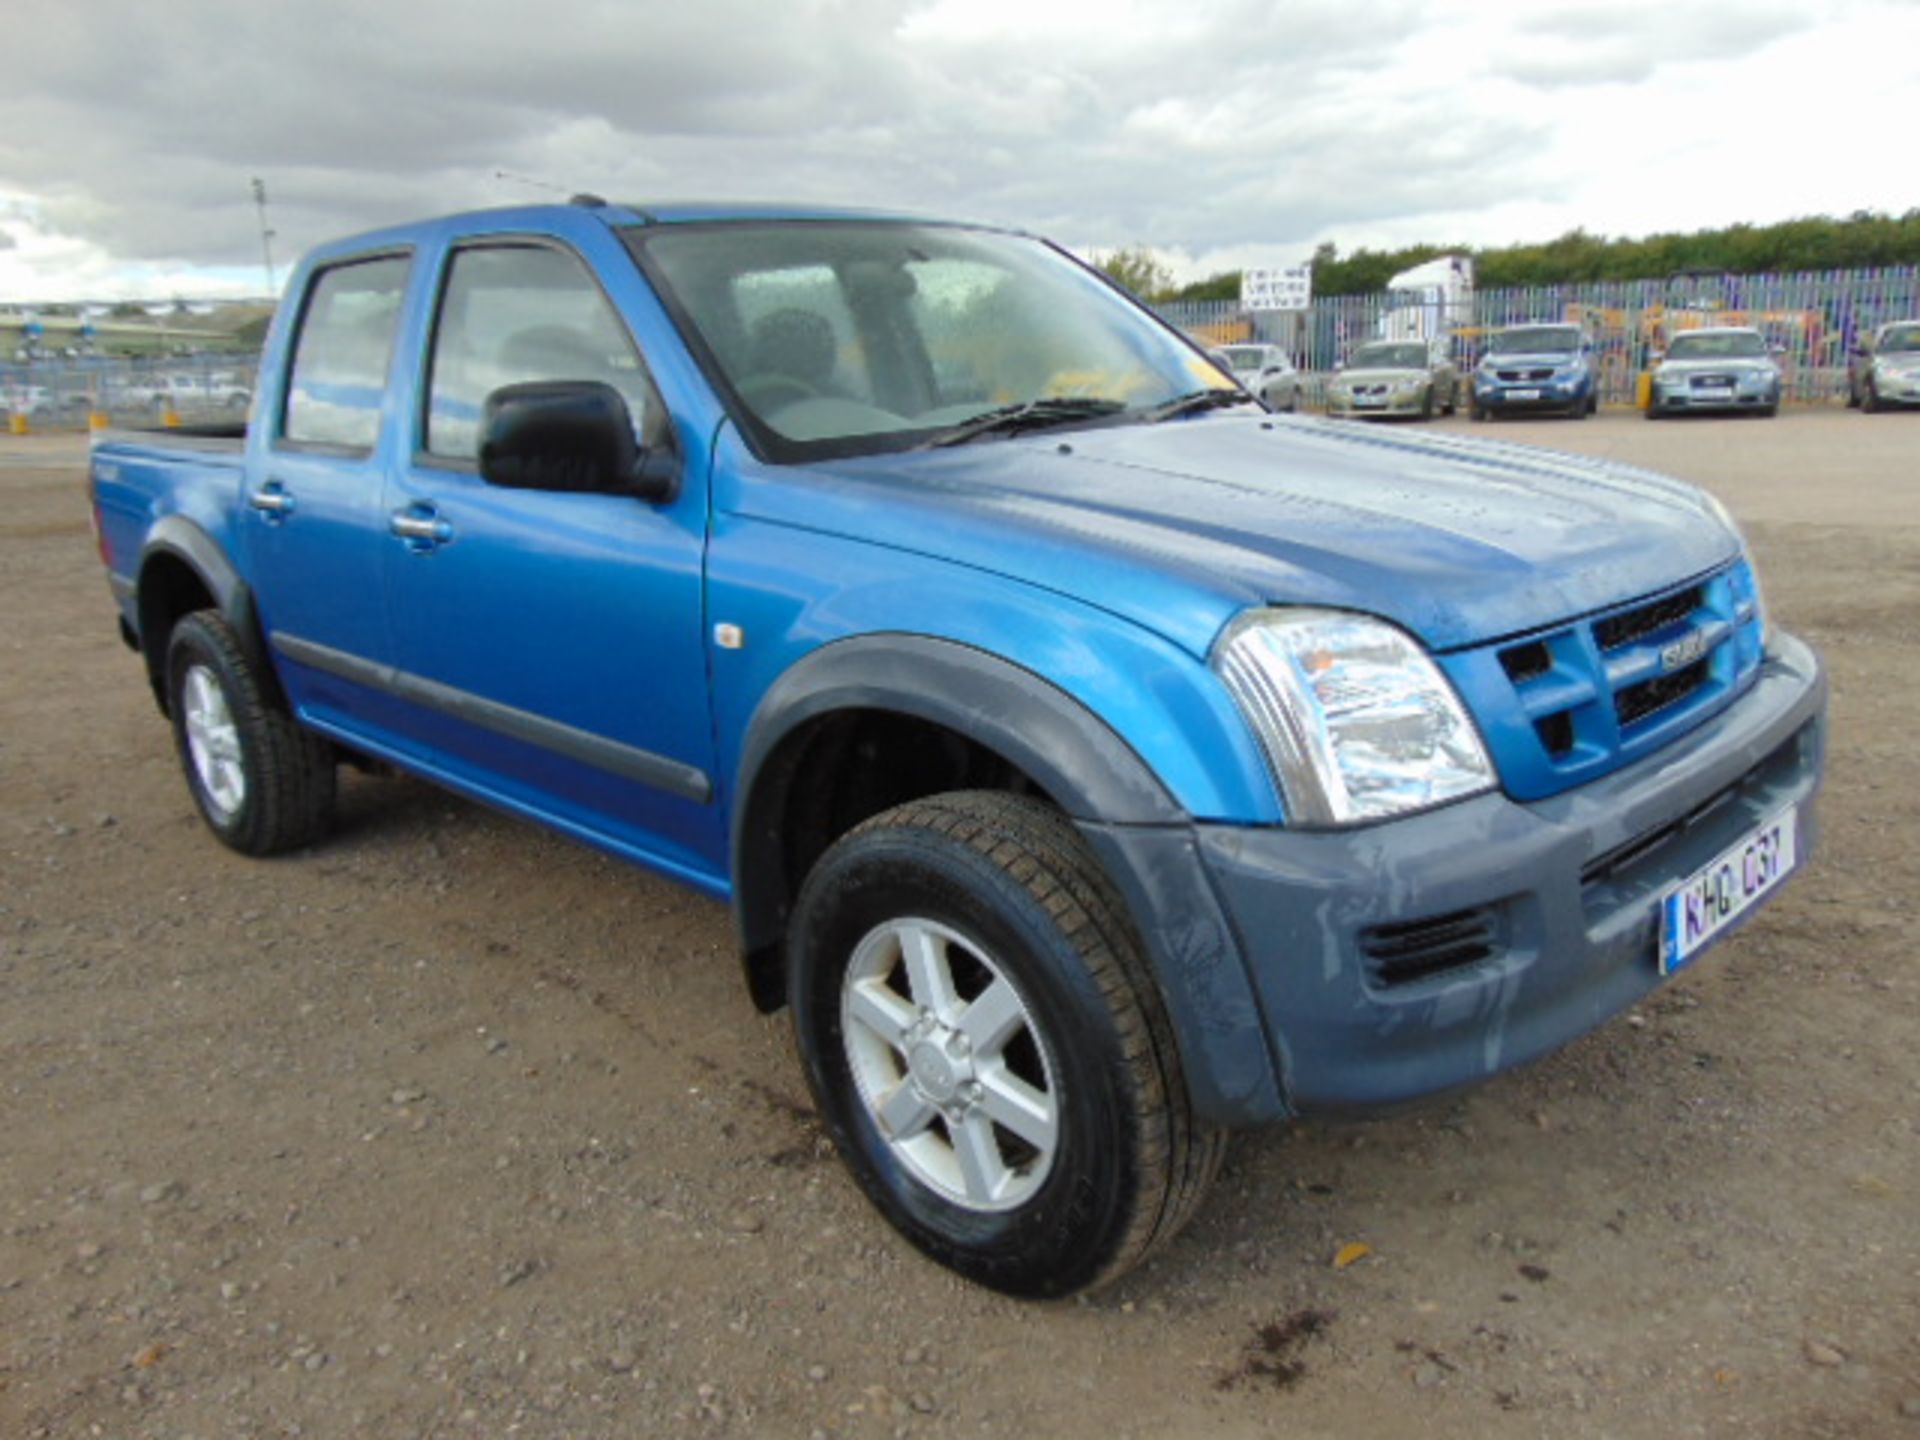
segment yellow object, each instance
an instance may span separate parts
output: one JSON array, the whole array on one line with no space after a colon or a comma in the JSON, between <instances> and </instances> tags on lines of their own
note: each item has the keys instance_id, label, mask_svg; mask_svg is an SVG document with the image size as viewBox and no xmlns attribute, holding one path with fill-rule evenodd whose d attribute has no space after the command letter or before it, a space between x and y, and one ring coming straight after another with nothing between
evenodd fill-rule
<instances>
[{"instance_id":1,"label":"yellow object","mask_svg":"<svg viewBox=\"0 0 1920 1440\"><path fill-rule=\"evenodd\" d=\"M170 406L164 410L161 419L162 426L166 428L176 428L182 423L178 411Z\"/></svg>"},{"instance_id":2,"label":"yellow object","mask_svg":"<svg viewBox=\"0 0 1920 1440\"><path fill-rule=\"evenodd\" d=\"M105 430L111 427L111 421L109 415L104 411L96 409L91 411L88 419L89 429L95 431Z\"/></svg>"},{"instance_id":3,"label":"yellow object","mask_svg":"<svg viewBox=\"0 0 1920 1440\"><path fill-rule=\"evenodd\" d=\"M1652 373L1644 370L1639 374L1636 384L1636 407L1644 411L1650 406L1652 390Z\"/></svg>"},{"instance_id":4,"label":"yellow object","mask_svg":"<svg viewBox=\"0 0 1920 1440\"><path fill-rule=\"evenodd\" d=\"M1343 1270L1371 1253L1371 1246L1364 1242L1355 1241L1343 1245L1336 1253L1332 1261L1332 1267L1338 1270Z\"/></svg>"},{"instance_id":5,"label":"yellow object","mask_svg":"<svg viewBox=\"0 0 1920 1440\"><path fill-rule=\"evenodd\" d=\"M9 429L10 433L16 435L26 435L29 429L27 417L24 413L14 412L10 414Z\"/></svg>"}]
</instances>

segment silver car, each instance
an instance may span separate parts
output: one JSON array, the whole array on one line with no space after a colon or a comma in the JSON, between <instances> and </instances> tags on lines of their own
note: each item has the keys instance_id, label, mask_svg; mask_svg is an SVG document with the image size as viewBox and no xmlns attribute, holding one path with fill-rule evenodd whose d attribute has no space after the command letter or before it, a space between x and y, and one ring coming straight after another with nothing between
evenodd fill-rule
<instances>
[{"instance_id":1,"label":"silver car","mask_svg":"<svg viewBox=\"0 0 1920 1440\"><path fill-rule=\"evenodd\" d=\"M1848 405L1872 412L1894 406L1920 406L1920 321L1901 321L1880 326L1870 341L1854 349L1848 368Z\"/></svg>"},{"instance_id":2,"label":"silver car","mask_svg":"<svg viewBox=\"0 0 1920 1440\"><path fill-rule=\"evenodd\" d=\"M1247 343L1220 346L1209 352L1216 362L1231 373L1235 380L1273 409L1291 412L1297 409L1299 398L1299 376L1285 350L1276 345Z\"/></svg>"},{"instance_id":3,"label":"silver car","mask_svg":"<svg viewBox=\"0 0 1920 1440\"><path fill-rule=\"evenodd\" d=\"M1327 389L1327 413L1331 416L1366 416L1411 415L1426 419L1437 412L1452 415L1457 406L1458 372L1453 362L1421 340L1373 341L1357 347L1332 378Z\"/></svg>"},{"instance_id":4,"label":"silver car","mask_svg":"<svg viewBox=\"0 0 1920 1440\"><path fill-rule=\"evenodd\" d=\"M1746 411L1770 417L1778 412L1783 378L1773 351L1759 331L1750 327L1714 327L1687 331L1676 335L1654 369L1646 418L1652 420L1687 411Z\"/></svg>"}]
</instances>

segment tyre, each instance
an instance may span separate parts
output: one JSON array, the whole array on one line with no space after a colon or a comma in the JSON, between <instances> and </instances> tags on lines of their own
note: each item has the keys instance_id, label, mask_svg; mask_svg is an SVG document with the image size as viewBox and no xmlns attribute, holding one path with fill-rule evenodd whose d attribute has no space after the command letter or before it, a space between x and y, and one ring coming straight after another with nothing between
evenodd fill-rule
<instances>
[{"instance_id":1,"label":"tyre","mask_svg":"<svg viewBox=\"0 0 1920 1440\"><path fill-rule=\"evenodd\" d=\"M1845 404L1847 408L1860 408L1862 404L1860 394L1850 379L1848 385Z\"/></svg>"},{"instance_id":2,"label":"tyre","mask_svg":"<svg viewBox=\"0 0 1920 1440\"><path fill-rule=\"evenodd\" d=\"M1490 412L1476 401L1469 401L1469 412L1471 420L1478 422L1485 422L1488 418Z\"/></svg>"},{"instance_id":3,"label":"tyre","mask_svg":"<svg viewBox=\"0 0 1920 1440\"><path fill-rule=\"evenodd\" d=\"M1646 420L1652 421L1662 419L1665 413L1657 401L1650 401L1647 407L1643 413Z\"/></svg>"},{"instance_id":4,"label":"tyre","mask_svg":"<svg viewBox=\"0 0 1920 1440\"><path fill-rule=\"evenodd\" d=\"M1193 1120L1173 1039L1146 962L1117 894L1072 826L1043 804L993 792L955 792L899 806L863 823L832 846L804 880L789 935L789 978L797 1045L826 1128L869 1199L922 1252L973 1281L1021 1297L1067 1295L1115 1278L1173 1236L1189 1217L1218 1166L1225 1136Z\"/></svg>"},{"instance_id":5,"label":"tyre","mask_svg":"<svg viewBox=\"0 0 1920 1440\"><path fill-rule=\"evenodd\" d=\"M186 615L173 629L167 650L167 696L177 749L189 789L204 820L220 840L239 852L260 857L310 843L324 832L331 815L336 792L335 756L330 744L302 727L269 696L232 627L215 611L205 610Z\"/></svg>"},{"instance_id":6,"label":"tyre","mask_svg":"<svg viewBox=\"0 0 1920 1440\"><path fill-rule=\"evenodd\" d=\"M1435 396L1433 387L1430 385L1424 393L1421 406L1418 412L1418 418L1423 421L1431 420L1435 412Z\"/></svg>"},{"instance_id":7,"label":"tyre","mask_svg":"<svg viewBox=\"0 0 1920 1440\"><path fill-rule=\"evenodd\" d=\"M1447 400L1442 413L1448 417L1456 416L1458 409L1459 386L1457 380L1449 389Z\"/></svg>"}]
</instances>

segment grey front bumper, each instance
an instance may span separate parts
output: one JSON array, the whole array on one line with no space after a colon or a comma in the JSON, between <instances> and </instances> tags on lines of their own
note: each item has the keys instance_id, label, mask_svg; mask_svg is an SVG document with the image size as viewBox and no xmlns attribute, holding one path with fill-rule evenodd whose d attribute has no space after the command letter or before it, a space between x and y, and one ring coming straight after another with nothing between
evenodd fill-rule
<instances>
[{"instance_id":1,"label":"grey front bumper","mask_svg":"<svg viewBox=\"0 0 1920 1440\"><path fill-rule=\"evenodd\" d=\"M1661 895L1782 808L1797 807L1802 865L1815 845L1814 799L1823 769L1826 687L1818 657L1794 637L1776 633L1756 685L1726 711L1639 764L1547 800L1522 805L1496 793L1399 821L1344 832L1200 825L1179 844L1171 834L1085 827L1120 877L1154 954L1198 1110L1223 1124L1254 1124L1292 1114L1366 1110L1465 1085L1549 1052L1591 1029L1659 986L1657 916ZM1461 914L1486 916L1487 953L1471 962L1395 984L1373 956L1381 929ZM1279 1073L1270 1084L1254 1073L1261 1039ZM1236 949L1244 970L1236 976L1227 951Z\"/></svg>"}]
</instances>

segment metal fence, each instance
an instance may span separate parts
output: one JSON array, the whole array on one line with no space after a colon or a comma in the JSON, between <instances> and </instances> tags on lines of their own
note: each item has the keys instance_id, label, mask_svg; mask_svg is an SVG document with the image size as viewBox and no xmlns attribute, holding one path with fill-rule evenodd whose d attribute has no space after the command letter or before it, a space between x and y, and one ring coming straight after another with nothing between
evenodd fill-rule
<instances>
[{"instance_id":1,"label":"metal fence","mask_svg":"<svg viewBox=\"0 0 1920 1440\"><path fill-rule=\"evenodd\" d=\"M85 427L97 415L112 423L169 423L170 417L184 423L244 418L250 404L259 357L257 352L235 352L152 360L99 357L53 358L0 365L0 418L10 419L15 428L48 429Z\"/></svg>"},{"instance_id":2,"label":"metal fence","mask_svg":"<svg viewBox=\"0 0 1920 1440\"><path fill-rule=\"evenodd\" d=\"M1392 333L1444 338L1463 376L1479 360L1489 331L1519 323L1576 323L1594 339L1601 366L1603 402L1633 404L1639 376L1678 332L1710 325L1752 325L1780 348L1786 399L1806 403L1835 403L1845 395L1848 351L1882 322L1920 316L1920 266L1883 269L1766 275L1718 275L1484 291L1452 306L1414 292L1324 297L1302 312L1247 312L1233 302L1179 303L1156 306L1160 316L1208 345L1254 340L1283 346L1303 373L1308 403L1320 401L1327 375L1355 344Z\"/></svg>"}]
</instances>

